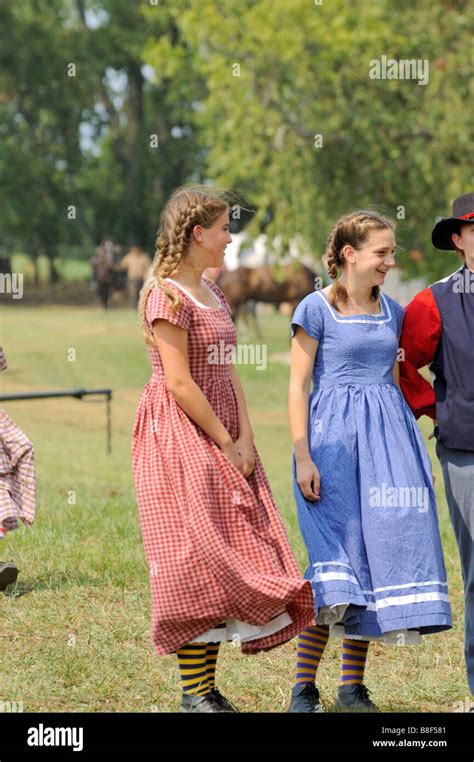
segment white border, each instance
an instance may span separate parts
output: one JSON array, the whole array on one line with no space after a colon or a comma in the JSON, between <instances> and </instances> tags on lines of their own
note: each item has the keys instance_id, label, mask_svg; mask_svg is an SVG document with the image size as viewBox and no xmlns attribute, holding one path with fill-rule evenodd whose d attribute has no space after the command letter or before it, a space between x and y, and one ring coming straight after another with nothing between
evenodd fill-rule
<instances>
[{"instance_id":1,"label":"white border","mask_svg":"<svg viewBox=\"0 0 474 762\"><path fill-rule=\"evenodd\" d=\"M196 299L193 295L188 292L188 290L176 281L168 277L163 280L169 281L178 287L187 294L192 301L202 308L207 309L214 310L218 310L222 309L222 304L220 300L216 294L211 290L207 284L204 279L200 279L207 289L219 303L219 307L212 307L203 304Z\"/></svg>"},{"instance_id":2,"label":"white border","mask_svg":"<svg viewBox=\"0 0 474 762\"><path fill-rule=\"evenodd\" d=\"M339 323L367 323L378 324L388 322L392 319L389 303L384 294L380 292L381 299L383 303L381 312L369 316L372 318L382 317L378 320L366 319L358 319L353 316L341 316L338 318L336 312L329 302L327 295L322 291L322 289L315 292L322 300L328 309L334 320ZM385 314L384 307L385 306L388 314L387 318L383 318Z\"/></svg>"}]
</instances>

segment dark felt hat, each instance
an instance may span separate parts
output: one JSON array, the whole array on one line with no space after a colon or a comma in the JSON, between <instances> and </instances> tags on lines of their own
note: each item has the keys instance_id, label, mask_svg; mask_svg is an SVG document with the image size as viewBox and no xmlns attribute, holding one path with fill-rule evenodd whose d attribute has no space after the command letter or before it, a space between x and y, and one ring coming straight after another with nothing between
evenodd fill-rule
<instances>
[{"instance_id":1,"label":"dark felt hat","mask_svg":"<svg viewBox=\"0 0 474 762\"><path fill-rule=\"evenodd\" d=\"M440 249L445 250L456 249L451 238L452 233L457 232L460 223L474 223L474 193L468 193L454 200L452 210L452 216L447 218L443 218L437 222L432 231L432 242L434 247Z\"/></svg>"}]
</instances>

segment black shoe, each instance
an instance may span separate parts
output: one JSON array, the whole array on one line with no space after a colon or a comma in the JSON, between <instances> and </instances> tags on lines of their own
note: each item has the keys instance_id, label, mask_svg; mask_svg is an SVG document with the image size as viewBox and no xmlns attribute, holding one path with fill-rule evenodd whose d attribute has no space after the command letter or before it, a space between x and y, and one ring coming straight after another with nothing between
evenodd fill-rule
<instances>
[{"instance_id":1,"label":"black shoe","mask_svg":"<svg viewBox=\"0 0 474 762\"><path fill-rule=\"evenodd\" d=\"M211 693L216 703L223 709L228 712L238 712L239 710L234 707L220 692L217 688L212 688Z\"/></svg>"},{"instance_id":2,"label":"black shoe","mask_svg":"<svg viewBox=\"0 0 474 762\"><path fill-rule=\"evenodd\" d=\"M215 699L212 690L200 696L183 693L180 708L180 712L191 713L221 713L227 711L218 704Z\"/></svg>"},{"instance_id":3,"label":"black shoe","mask_svg":"<svg viewBox=\"0 0 474 762\"><path fill-rule=\"evenodd\" d=\"M339 687L338 694L335 704L335 708L344 709L351 711L362 711L379 713L380 711L368 696L370 692L364 684L356 684L354 685L345 685Z\"/></svg>"},{"instance_id":4,"label":"black shoe","mask_svg":"<svg viewBox=\"0 0 474 762\"><path fill-rule=\"evenodd\" d=\"M287 712L294 713L320 713L325 711L323 704L320 701L319 691L313 682L306 683L298 684L292 688L291 702Z\"/></svg>"},{"instance_id":5,"label":"black shoe","mask_svg":"<svg viewBox=\"0 0 474 762\"><path fill-rule=\"evenodd\" d=\"M7 562L0 562L0 589L1 591L5 590L8 585L13 584L16 580L18 576L18 568L14 564Z\"/></svg>"}]
</instances>

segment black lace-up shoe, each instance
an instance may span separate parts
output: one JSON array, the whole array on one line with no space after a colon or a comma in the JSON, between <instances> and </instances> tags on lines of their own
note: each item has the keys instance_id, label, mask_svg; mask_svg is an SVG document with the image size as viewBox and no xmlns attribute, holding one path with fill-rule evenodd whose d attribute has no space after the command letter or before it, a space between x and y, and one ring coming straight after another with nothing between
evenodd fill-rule
<instances>
[{"instance_id":1,"label":"black lace-up shoe","mask_svg":"<svg viewBox=\"0 0 474 762\"><path fill-rule=\"evenodd\" d=\"M238 712L239 710L231 704L231 702L223 696L217 688L211 689L211 693L216 703L223 709L228 712Z\"/></svg>"},{"instance_id":2,"label":"black lace-up shoe","mask_svg":"<svg viewBox=\"0 0 474 762\"><path fill-rule=\"evenodd\" d=\"M180 708L180 712L189 713L221 713L227 711L218 704L214 696L212 690L200 696L183 693Z\"/></svg>"},{"instance_id":3,"label":"black lace-up shoe","mask_svg":"<svg viewBox=\"0 0 474 762\"><path fill-rule=\"evenodd\" d=\"M319 691L313 682L309 682L296 685L292 688L291 702L287 712L294 713L320 713L325 711L323 704L320 701Z\"/></svg>"},{"instance_id":4,"label":"black lace-up shoe","mask_svg":"<svg viewBox=\"0 0 474 762\"><path fill-rule=\"evenodd\" d=\"M0 562L0 591L5 590L8 585L13 584L16 580L18 576L18 568L14 564L7 562Z\"/></svg>"},{"instance_id":5,"label":"black lace-up shoe","mask_svg":"<svg viewBox=\"0 0 474 762\"><path fill-rule=\"evenodd\" d=\"M351 711L370 712L381 712L368 696L370 692L364 684L356 684L354 685L344 685L339 687L338 694L335 704L335 709L343 709Z\"/></svg>"}]
</instances>

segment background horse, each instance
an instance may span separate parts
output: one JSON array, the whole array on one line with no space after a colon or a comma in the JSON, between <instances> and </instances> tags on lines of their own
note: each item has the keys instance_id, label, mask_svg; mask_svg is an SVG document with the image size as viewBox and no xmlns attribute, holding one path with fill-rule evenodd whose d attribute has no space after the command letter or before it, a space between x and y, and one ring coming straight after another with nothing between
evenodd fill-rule
<instances>
[{"instance_id":1,"label":"background horse","mask_svg":"<svg viewBox=\"0 0 474 762\"><path fill-rule=\"evenodd\" d=\"M90 261L93 274L93 283L98 295L101 304L104 309L108 308L109 300L112 294L118 291L122 292L126 290L127 284L127 273L118 269L120 259L119 250L111 239L104 239L96 249L95 254Z\"/></svg>"},{"instance_id":2,"label":"background horse","mask_svg":"<svg viewBox=\"0 0 474 762\"><path fill-rule=\"evenodd\" d=\"M289 303L292 313L299 302L307 295L323 285L318 273L301 263L293 262L276 266L240 267L231 271L223 270L218 276L216 280L217 285L222 289L229 304L234 322L242 314L248 326L250 316L253 317L256 332L258 337L262 337L256 314L256 303L261 302L274 305L275 309L279 309L282 303Z\"/></svg>"}]
</instances>

